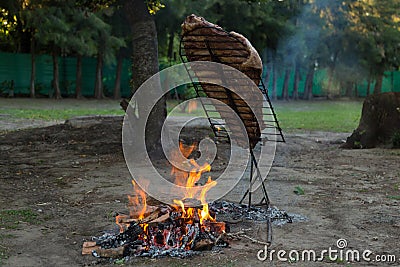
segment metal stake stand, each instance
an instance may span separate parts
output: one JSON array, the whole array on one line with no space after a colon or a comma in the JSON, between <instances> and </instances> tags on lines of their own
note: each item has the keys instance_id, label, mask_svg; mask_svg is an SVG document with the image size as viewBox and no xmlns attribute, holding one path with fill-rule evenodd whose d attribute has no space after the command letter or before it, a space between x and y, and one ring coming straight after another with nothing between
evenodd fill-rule
<instances>
[{"instance_id":1,"label":"metal stake stand","mask_svg":"<svg viewBox=\"0 0 400 267\"><path fill-rule=\"evenodd\" d=\"M219 28L212 27L213 32L217 31L220 35L226 36L225 46L221 48L221 40L216 38L214 34L207 35L201 30L207 27L197 28L188 33L184 34L181 38L179 52L182 63L190 62L185 50L185 45L196 43L195 51L200 51L196 60L216 62L232 66L233 64L228 63L228 58L238 57L238 51L246 51L242 42L227 32ZM285 140L266 88L261 79L258 86L262 93L263 97L262 115L265 128L273 128L277 131L273 133L262 133L259 141L265 140L271 141L268 137L274 136L272 141L279 142L285 142ZM248 188L240 201L241 204L248 196L248 208L250 209L253 204L252 193L252 187L255 181L259 179L261 183L261 188L264 196L259 204L264 205L269 208L270 202L266 188L260 172L258 163L253 150L254 148L250 146L250 154L251 158L250 167L249 184ZM212 129L216 139L229 139L228 129L222 127L221 116L215 110L215 104L207 103L200 98L201 105L204 110L211 128ZM207 95L204 91L200 83L196 80L195 75L185 63L186 69L191 81L193 87L198 97ZM230 107L239 114L238 107L235 103L230 90L224 88L225 93L223 98L214 98L224 102L228 102ZM235 49L230 49L228 44L235 44ZM255 78L254 74L245 73L250 78ZM266 120L265 116L272 116L272 120ZM220 77L224 81L230 77ZM237 49L241 45L244 49ZM223 56L216 55L222 53ZM197 39L193 39L194 35ZM210 87L214 85L206 85ZM269 231L269 236L272 234Z\"/></svg>"}]
</instances>

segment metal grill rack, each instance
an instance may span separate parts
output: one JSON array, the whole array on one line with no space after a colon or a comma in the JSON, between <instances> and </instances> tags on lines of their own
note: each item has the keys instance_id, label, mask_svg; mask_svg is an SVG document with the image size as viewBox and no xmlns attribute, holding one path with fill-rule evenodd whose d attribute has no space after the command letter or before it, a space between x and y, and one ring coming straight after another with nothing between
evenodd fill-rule
<instances>
[{"instance_id":1,"label":"metal grill rack","mask_svg":"<svg viewBox=\"0 0 400 267\"><path fill-rule=\"evenodd\" d=\"M238 38L220 28L214 27L199 27L182 35L180 42L179 54L183 63L194 61L210 61L224 64L230 66L239 70L246 74L258 87L261 91L263 98L258 107L261 111L263 122L261 126L255 121L255 117L253 112L247 108L247 104L239 97L226 88L218 85L200 83L196 77L196 74L185 64L186 69L197 97L204 97L213 98L222 102L221 105L227 104L235 111L245 125L249 141L251 158L249 184L248 188L240 201L240 205L248 196L248 206L250 210L252 203L252 196L251 189L255 181L260 180L263 196L260 204L269 207L270 203L266 188L260 172L258 163L254 153L255 146L260 142L285 142L285 140L266 88L262 81L259 71L250 68L244 69L238 64L234 60L249 56L249 52ZM201 103L216 140L221 140L229 141L229 134L236 134L235 127L224 121L224 117L219 110L218 103L213 102L200 98ZM230 80L229 74L221 77L225 84L229 84ZM237 76L232 82L238 83Z\"/></svg>"}]
</instances>

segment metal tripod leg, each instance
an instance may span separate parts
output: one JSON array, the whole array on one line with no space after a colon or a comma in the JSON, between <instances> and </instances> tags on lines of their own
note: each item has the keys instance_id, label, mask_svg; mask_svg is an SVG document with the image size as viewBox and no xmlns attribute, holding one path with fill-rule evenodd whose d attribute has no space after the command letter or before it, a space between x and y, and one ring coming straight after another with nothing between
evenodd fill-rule
<instances>
[{"instance_id":1,"label":"metal tripod leg","mask_svg":"<svg viewBox=\"0 0 400 267\"><path fill-rule=\"evenodd\" d=\"M261 173L260 173L257 162L256 160L252 149L250 149L251 156L250 175L250 182L249 187L246 191L239 203L242 203L248 194L249 196L249 209L251 205L251 194L252 186L256 179L255 179L253 179L253 168L255 168L257 173L256 176L257 179L257 177L259 178L261 183L262 189L264 195L261 201L261 204L264 200L265 201L268 208L270 203L267 191L265 187L264 182L262 179Z\"/></svg>"},{"instance_id":2,"label":"metal tripod leg","mask_svg":"<svg viewBox=\"0 0 400 267\"><path fill-rule=\"evenodd\" d=\"M253 162L252 160L250 167L250 172L249 187L249 201L248 208L250 211L251 207L251 198L252 192L251 194L252 189L253 177Z\"/></svg>"}]
</instances>

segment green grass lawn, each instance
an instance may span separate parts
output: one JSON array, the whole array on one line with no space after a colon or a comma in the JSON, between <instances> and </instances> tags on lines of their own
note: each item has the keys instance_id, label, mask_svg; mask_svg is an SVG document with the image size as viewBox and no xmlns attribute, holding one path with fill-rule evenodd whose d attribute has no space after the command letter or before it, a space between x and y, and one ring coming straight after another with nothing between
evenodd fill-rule
<instances>
[{"instance_id":1,"label":"green grass lawn","mask_svg":"<svg viewBox=\"0 0 400 267\"><path fill-rule=\"evenodd\" d=\"M100 108L96 109L92 108L92 109L79 108L73 109L28 109L0 109L0 114L7 114L17 118L33 119L48 120L65 120L75 116L94 115L123 115L124 113L121 108L111 109L102 109Z\"/></svg>"},{"instance_id":2,"label":"green grass lawn","mask_svg":"<svg viewBox=\"0 0 400 267\"><path fill-rule=\"evenodd\" d=\"M292 101L290 102L278 101L273 103L279 121L283 130L291 132L298 131L306 131L311 130L315 131L352 132L357 126L360 118L362 106L362 101ZM57 101L50 99L38 99L34 100L26 99L0 99L0 115L7 115L11 117L19 118L49 120L65 120L74 116L93 115L123 115L124 113L119 105L119 101L111 100L103 100L99 101L91 100L76 100L68 99ZM178 103L178 101L168 101L168 111L170 112ZM196 110L193 115L201 114L200 110ZM178 111L175 115L182 116L184 112L182 114Z\"/></svg>"},{"instance_id":3,"label":"green grass lawn","mask_svg":"<svg viewBox=\"0 0 400 267\"><path fill-rule=\"evenodd\" d=\"M124 113L120 106L118 100L87 100L65 99L60 100L48 99L40 99L18 98L10 99L4 98L0 98L0 115L8 115L15 118L46 120L65 120L75 116L94 115L123 115Z\"/></svg>"},{"instance_id":4,"label":"green grass lawn","mask_svg":"<svg viewBox=\"0 0 400 267\"><path fill-rule=\"evenodd\" d=\"M361 115L362 105L362 101L297 101L290 102L278 102L274 103L276 113L281 126L284 131L304 131L311 130L318 131L345 132L352 132L358 125Z\"/></svg>"}]
</instances>

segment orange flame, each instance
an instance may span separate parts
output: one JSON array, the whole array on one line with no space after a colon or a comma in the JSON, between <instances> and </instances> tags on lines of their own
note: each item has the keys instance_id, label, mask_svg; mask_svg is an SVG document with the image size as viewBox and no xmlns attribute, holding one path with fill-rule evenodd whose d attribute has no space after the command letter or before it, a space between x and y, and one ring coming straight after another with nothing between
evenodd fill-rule
<instances>
[{"instance_id":1,"label":"orange flame","mask_svg":"<svg viewBox=\"0 0 400 267\"><path fill-rule=\"evenodd\" d=\"M179 144L179 150L173 151L171 157L176 160L180 158L180 152L187 159L197 146L196 142L189 146L184 145L181 141ZM188 177L188 173L174 166L172 166L171 172L171 176L175 177L175 184L179 185L180 186L185 186Z\"/></svg>"},{"instance_id":2,"label":"orange flame","mask_svg":"<svg viewBox=\"0 0 400 267\"><path fill-rule=\"evenodd\" d=\"M212 181L211 177L208 177L208 181L207 182L204 186L200 194L200 200L202 204L203 208L201 211L199 211L200 224L202 224L204 220L208 220L215 221L215 219L210 216L208 208L208 204L206 200L206 193L213 187L217 184L217 181Z\"/></svg>"},{"instance_id":3,"label":"orange flame","mask_svg":"<svg viewBox=\"0 0 400 267\"><path fill-rule=\"evenodd\" d=\"M175 200L173 200L176 205L177 203L182 210L184 216L186 212L185 213L185 209L183 201L174 199ZM177 206L176 209L178 209Z\"/></svg>"},{"instance_id":4,"label":"orange flame","mask_svg":"<svg viewBox=\"0 0 400 267\"><path fill-rule=\"evenodd\" d=\"M123 222L123 220L127 218L129 216L125 215L117 215L116 218L116 223L119 227L120 229L120 233L124 232L125 230L126 225Z\"/></svg>"},{"instance_id":5,"label":"orange flame","mask_svg":"<svg viewBox=\"0 0 400 267\"><path fill-rule=\"evenodd\" d=\"M200 200L203 207L203 209L198 211L198 215L201 223L205 220L215 221L215 219L210 216L206 199L206 193L213 187L218 183L211 180L211 177L209 177L207 183L202 187L196 185L199 180L204 172L209 172L211 168L210 164L206 163L201 166L193 159L190 159L189 162L192 168L189 172L184 171L174 166L173 166L171 171L171 175L175 176L175 184L185 187L184 199L189 198L195 198ZM182 155L187 159L197 146L197 144L195 143L189 146L185 146L180 141L179 148L180 151L175 151L171 156L177 160L178 153L182 153ZM174 199L174 203L177 204L176 209L182 208L182 217L186 219L193 219L195 213L195 209L191 208L185 209L183 201Z\"/></svg>"},{"instance_id":6,"label":"orange flame","mask_svg":"<svg viewBox=\"0 0 400 267\"><path fill-rule=\"evenodd\" d=\"M146 193L138 186L134 180L132 180L133 189L134 191L132 195L128 195L129 204L128 204L130 211L130 218L141 220L143 219L147 209L147 204ZM143 184L147 187L149 182L147 180L146 182L141 184Z\"/></svg>"}]
</instances>

